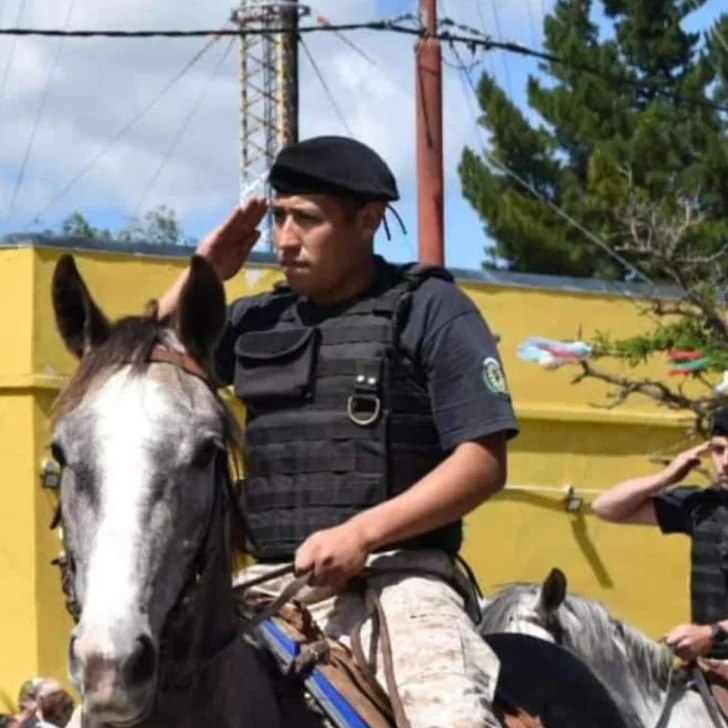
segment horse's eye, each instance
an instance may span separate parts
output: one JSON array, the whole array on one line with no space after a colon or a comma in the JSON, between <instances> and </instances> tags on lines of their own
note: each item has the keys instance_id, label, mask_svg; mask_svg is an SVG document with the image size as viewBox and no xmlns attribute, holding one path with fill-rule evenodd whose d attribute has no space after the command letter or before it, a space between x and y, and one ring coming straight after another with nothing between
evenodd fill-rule
<instances>
[{"instance_id":1,"label":"horse's eye","mask_svg":"<svg viewBox=\"0 0 728 728\"><path fill-rule=\"evenodd\" d=\"M193 467L202 468L208 466L213 459L221 449L219 441L215 438L212 438L202 443L197 449L191 463Z\"/></svg>"},{"instance_id":2,"label":"horse's eye","mask_svg":"<svg viewBox=\"0 0 728 728\"><path fill-rule=\"evenodd\" d=\"M65 453L62 448L57 442L53 442L50 447L51 455L61 468L65 467L66 463Z\"/></svg>"}]
</instances>

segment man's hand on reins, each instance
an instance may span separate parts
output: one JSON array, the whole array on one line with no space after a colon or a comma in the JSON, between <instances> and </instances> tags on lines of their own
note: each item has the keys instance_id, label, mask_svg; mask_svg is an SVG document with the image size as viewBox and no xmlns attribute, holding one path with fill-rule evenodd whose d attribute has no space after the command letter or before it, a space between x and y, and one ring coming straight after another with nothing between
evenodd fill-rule
<instances>
[{"instance_id":1,"label":"man's hand on reins","mask_svg":"<svg viewBox=\"0 0 728 728\"><path fill-rule=\"evenodd\" d=\"M359 574L365 568L370 549L362 529L354 522L348 522L339 526L314 533L298 548L295 558L295 572L301 574L312 570L312 576L309 583L314 586L339 587L343 586L347 580Z\"/></svg>"},{"instance_id":2,"label":"man's hand on reins","mask_svg":"<svg viewBox=\"0 0 728 728\"><path fill-rule=\"evenodd\" d=\"M675 654L682 659L689 662L707 654L712 647L712 628L708 625L682 624L672 629L664 638L666 643Z\"/></svg>"}]
</instances>

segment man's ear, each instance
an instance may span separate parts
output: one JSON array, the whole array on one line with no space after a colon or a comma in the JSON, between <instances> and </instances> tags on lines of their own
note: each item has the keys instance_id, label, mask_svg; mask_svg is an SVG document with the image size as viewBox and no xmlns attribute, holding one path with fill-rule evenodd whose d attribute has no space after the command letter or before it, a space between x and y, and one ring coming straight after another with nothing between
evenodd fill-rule
<instances>
[{"instance_id":1,"label":"man's ear","mask_svg":"<svg viewBox=\"0 0 728 728\"><path fill-rule=\"evenodd\" d=\"M362 238L367 239L373 238L382 222L386 208L385 203L377 201L367 203L357 212L358 221L362 234Z\"/></svg>"}]
</instances>

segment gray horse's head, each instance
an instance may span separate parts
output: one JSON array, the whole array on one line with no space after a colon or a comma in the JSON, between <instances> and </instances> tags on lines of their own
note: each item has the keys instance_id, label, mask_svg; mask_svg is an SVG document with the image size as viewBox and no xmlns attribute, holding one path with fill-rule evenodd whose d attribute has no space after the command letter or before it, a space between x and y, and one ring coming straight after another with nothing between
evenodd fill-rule
<instances>
[{"instance_id":1,"label":"gray horse's head","mask_svg":"<svg viewBox=\"0 0 728 728\"><path fill-rule=\"evenodd\" d=\"M566 576L558 569L553 569L542 583L517 583L508 585L482 604L481 634L504 632L517 632L555 643L568 650L592 669L608 688L630 723L639 724L632 710L633 706L642 706L644 697L655 698L668 684L669 664L661 647L637 630L612 616L603 604L568 592Z\"/></svg>"},{"instance_id":2,"label":"gray horse's head","mask_svg":"<svg viewBox=\"0 0 728 728\"><path fill-rule=\"evenodd\" d=\"M515 583L509 585L483 604L481 628L484 633L513 632L530 635L551 642L561 643L569 627L578 628L576 624L564 624L564 620L569 620L569 614L561 610L567 595L567 577L558 569L554 567L541 585L533 583Z\"/></svg>"},{"instance_id":3,"label":"gray horse's head","mask_svg":"<svg viewBox=\"0 0 728 728\"><path fill-rule=\"evenodd\" d=\"M196 571L218 498L214 472L225 460L225 446L234 426L231 416L201 374L226 324L224 287L205 260L195 256L175 317L159 322L154 305L143 316L130 316L111 324L93 300L71 256L60 258L53 276L52 295L57 328L67 348L79 359L79 366L59 398L51 436L52 453L62 467L61 498L64 537L71 570L71 586L82 612L70 645L70 675L83 696L86 713L102 722L131 723L151 709L159 676L160 642L167 620ZM166 361L153 353L171 354Z\"/></svg>"}]
</instances>

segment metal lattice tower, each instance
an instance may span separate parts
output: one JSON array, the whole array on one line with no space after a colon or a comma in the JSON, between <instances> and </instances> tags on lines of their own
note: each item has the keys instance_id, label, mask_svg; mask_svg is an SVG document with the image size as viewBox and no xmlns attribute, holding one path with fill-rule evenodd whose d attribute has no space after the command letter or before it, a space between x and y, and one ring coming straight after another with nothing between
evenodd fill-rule
<instances>
[{"instance_id":1,"label":"metal lattice tower","mask_svg":"<svg viewBox=\"0 0 728 728\"><path fill-rule=\"evenodd\" d=\"M240 37L240 76L241 94L240 117L240 201L252 194L270 195L267 176L274 159L280 149L298 140L298 39L295 31L301 18L309 13L310 9L299 4L297 0L241 0L241 7L233 14L233 20L244 30L264 31ZM269 217L262 227L261 246L271 246L271 222ZM286 33L265 33L265 30L286 29Z\"/></svg>"}]
</instances>

